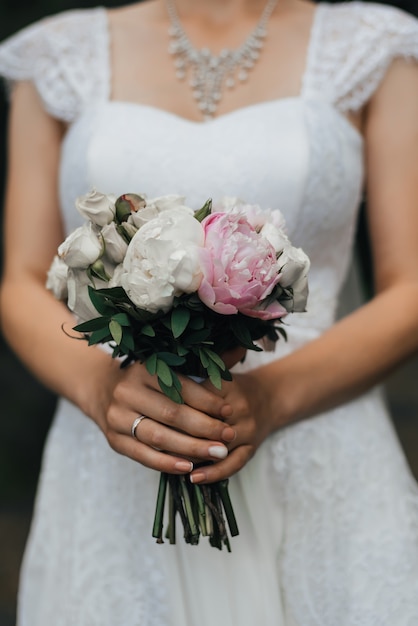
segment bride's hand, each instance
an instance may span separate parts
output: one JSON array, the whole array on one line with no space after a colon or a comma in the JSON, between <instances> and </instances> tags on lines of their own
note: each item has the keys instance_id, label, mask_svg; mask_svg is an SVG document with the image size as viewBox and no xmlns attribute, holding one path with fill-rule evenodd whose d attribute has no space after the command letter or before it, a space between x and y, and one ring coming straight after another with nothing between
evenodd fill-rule
<instances>
[{"instance_id":1,"label":"bride's hand","mask_svg":"<svg viewBox=\"0 0 418 626\"><path fill-rule=\"evenodd\" d=\"M186 404L181 405L174 403L161 392L156 377L149 374L144 366L139 363L135 363L125 369L120 369L115 361L107 371L108 384L103 385L103 377L101 377L101 390L105 389L99 410L95 409L96 421L104 433L111 447L116 451L146 466L160 471L177 474L187 473L193 470L193 464L189 459L194 459L201 462L226 458L228 451L226 445L235 438L235 430L222 421L231 414L231 408L224 399L199 385L182 378ZM132 426L136 418L141 415L147 416L137 424L134 438L132 434ZM199 405L199 410L191 407Z\"/></svg>"},{"instance_id":2,"label":"bride's hand","mask_svg":"<svg viewBox=\"0 0 418 626\"><path fill-rule=\"evenodd\" d=\"M213 464L196 468L191 475L191 481L198 484L215 482L229 477L240 470L253 456L260 445L277 427L272 419L272 410L271 394L267 386L263 385L263 379L257 375L257 370L247 373L234 375L233 381L223 384L221 395L226 403L232 407L232 413L224 420L236 431L236 438L228 445L229 453L226 458Z\"/></svg>"}]
</instances>

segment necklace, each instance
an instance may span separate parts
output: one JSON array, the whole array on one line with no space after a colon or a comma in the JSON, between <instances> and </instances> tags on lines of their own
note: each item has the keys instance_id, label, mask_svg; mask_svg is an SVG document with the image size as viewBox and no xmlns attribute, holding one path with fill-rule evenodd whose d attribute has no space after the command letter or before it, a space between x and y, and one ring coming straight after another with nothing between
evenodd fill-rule
<instances>
[{"instance_id":1,"label":"necklace","mask_svg":"<svg viewBox=\"0 0 418 626\"><path fill-rule=\"evenodd\" d=\"M169 52L174 58L177 79L185 80L190 67L191 71L190 85L193 91L194 98L205 120L210 120L215 114L222 95L223 88L233 89L237 83L247 81L249 72L254 66L259 57L265 41L267 23L276 5L278 0L268 0L258 23L242 45L236 50L222 49L219 55L213 55L207 47L200 50L193 47L180 22L173 0L166 0L166 5L170 22L169 34L170 38Z\"/></svg>"}]
</instances>

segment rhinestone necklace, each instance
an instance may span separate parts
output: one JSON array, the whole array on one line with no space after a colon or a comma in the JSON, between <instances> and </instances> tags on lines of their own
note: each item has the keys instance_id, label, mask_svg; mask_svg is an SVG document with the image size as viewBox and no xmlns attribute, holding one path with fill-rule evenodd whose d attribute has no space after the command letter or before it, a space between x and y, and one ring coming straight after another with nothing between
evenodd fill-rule
<instances>
[{"instance_id":1,"label":"rhinestone necklace","mask_svg":"<svg viewBox=\"0 0 418 626\"><path fill-rule=\"evenodd\" d=\"M185 80L190 67L191 71L190 85L193 91L194 98L205 120L210 120L216 113L224 88L233 89L237 83L247 81L249 72L254 66L259 57L265 41L267 23L276 5L278 0L268 0L257 25L244 42L237 50L222 49L219 55L213 55L207 47L200 50L193 47L180 22L173 0L166 0L166 5L170 22L169 33L170 39L169 52L174 58L177 79Z\"/></svg>"}]
</instances>

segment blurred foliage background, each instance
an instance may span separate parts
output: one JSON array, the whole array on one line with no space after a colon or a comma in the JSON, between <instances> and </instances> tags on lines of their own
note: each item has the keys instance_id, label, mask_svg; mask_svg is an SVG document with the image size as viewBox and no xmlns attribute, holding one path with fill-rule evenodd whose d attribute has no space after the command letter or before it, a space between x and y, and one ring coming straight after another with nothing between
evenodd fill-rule
<instances>
[{"instance_id":1,"label":"blurred foliage background","mask_svg":"<svg viewBox=\"0 0 418 626\"><path fill-rule=\"evenodd\" d=\"M28 531L44 442L52 417L55 405L55 398L38 384L19 363L0 335L0 626L12 626L15 622L15 601L19 567ZM416 382L418 378L418 360L416 359L392 376L387 385L388 395L394 416L394 420L413 471L418 476L418 394ZM0 41L30 23L47 15L70 9L91 7L98 3L86 0L7 0L0 0ZM6 147L7 101L0 94L0 198L3 198L6 166L5 154ZM358 247L362 276L369 276L368 244L363 221L360 222L358 238ZM406 0L403 2L390 2L418 16L418 0ZM110 0L103 3L109 7L130 4L126 1Z\"/></svg>"}]
</instances>

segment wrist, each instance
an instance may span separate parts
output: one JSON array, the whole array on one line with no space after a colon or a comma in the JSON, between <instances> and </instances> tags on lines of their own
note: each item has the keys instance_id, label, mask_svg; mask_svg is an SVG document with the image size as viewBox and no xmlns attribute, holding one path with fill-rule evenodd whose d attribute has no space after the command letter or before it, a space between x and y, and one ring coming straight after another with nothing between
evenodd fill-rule
<instances>
[{"instance_id":1,"label":"wrist","mask_svg":"<svg viewBox=\"0 0 418 626\"><path fill-rule=\"evenodd\" d=\"M90 358L85 360L85 366L81 375L81 382L77 387L77 394L75 402L85 415L91 418L102 430L105 423L105 417L109 403L109 396L113 389L116 379L120 373L120 363L110 355L98 347L89 347L88 349Z\"/></svg>"},{"instance_id":2,"label":"wrist","mask_svg":"<svg viewBox=\"0 0 418 626\"><path fill-rule=\"evenodd\" d=\"M295 385L286 385L286 379L285 372L279 360L260 367L250 373L254 377L258 390L258 395L268 423L270 434L292 423L297 420L297 409L293 397L298 394L292 393L295 389Z\"/></svg>"}]
</instances>

